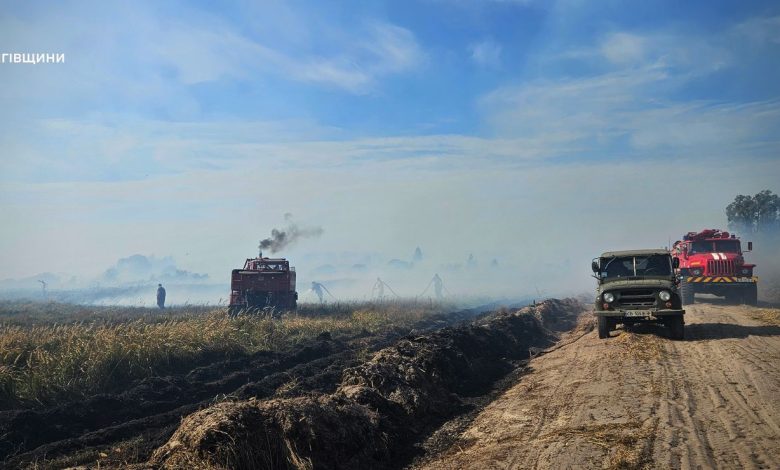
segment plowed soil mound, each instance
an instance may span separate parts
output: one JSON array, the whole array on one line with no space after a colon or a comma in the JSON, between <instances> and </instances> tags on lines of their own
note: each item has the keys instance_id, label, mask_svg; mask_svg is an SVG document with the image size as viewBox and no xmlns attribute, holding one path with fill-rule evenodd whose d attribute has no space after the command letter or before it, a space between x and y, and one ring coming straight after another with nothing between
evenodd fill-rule
<instances>
[{"instance_id":1,"label":"plowed soil mound","mask_svg":"<svg viewBox=\"0 0 780 470\"><path fill-rule=\"evenodd\" d=\"M409 329L398 329L378 335L363 334L352 337L331 338L328 334L278 353L266 352L231 358L215 357L212 363L173 376L145 379L132 384L123 393L112 395L99 395L73 402L35 409L15 409L0 411L0 468L61 468L85 463L118 464L146 461L153 451L165 443L178 428L182 418L221 401L230 400L225 406L232 406L234 401L241 400L303 396L309 394L325 395L334 393L340 385L343 371L361 363L365 355L393 343L409 333ZM475 317L483 309L470 309L443 315L432 316L417 324L414 331L431 331Z\"/></svg>"},{"instance_id":2,"label":"plowed soil mound","mask_svg":"<svg viewBox=\"0 0 780 470\"><path fill-rule=\"evenodd\" d=\"M463 410L463 398L486 393L494 382L513 368L513 361L527 359L534 349L550 347L558 338L557 332L572 327L584 306L573 300L548 300L541 304L512 312L500 312L461 326L445 328L432 333L406 337L395 344L379 351L368 361L345 370L341 381L335 392L288 399L253 400L219 404L188 416L168 442L157 450L144 468L295 468L398 468L412 457L410 446L445 420Z\"/></svg>"}]
</instances>

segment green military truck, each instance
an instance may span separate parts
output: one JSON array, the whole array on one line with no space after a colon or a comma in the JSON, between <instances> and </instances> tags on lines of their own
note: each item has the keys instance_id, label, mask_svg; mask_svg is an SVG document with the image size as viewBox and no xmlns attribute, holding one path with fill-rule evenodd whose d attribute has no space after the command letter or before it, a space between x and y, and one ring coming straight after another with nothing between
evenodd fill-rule
<instances>
[{"instance_id":1,"label":"green military truck","mask_svg":"<svg viewBox=\"0 0 780 470\"><path fill-rule=\"evenodd\" d=\"M680 260L673 258L667 250L659 249L606 252L592 261L592 269L598 282L595 304L595 314L598 319L598 330L599 338L608 338L611 332L619 323L629 327L634 324L650 322L664 325L669 331L669 336L675 340L682 340L684 336L684 313L678 286L679 282L674 272Z\"/></svg>"}]
</instances>

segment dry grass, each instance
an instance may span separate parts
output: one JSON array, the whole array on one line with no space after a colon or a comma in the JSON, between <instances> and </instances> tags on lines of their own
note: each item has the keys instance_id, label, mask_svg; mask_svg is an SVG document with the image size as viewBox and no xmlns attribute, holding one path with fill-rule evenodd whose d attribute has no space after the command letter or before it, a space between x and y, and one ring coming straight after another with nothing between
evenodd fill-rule
<instances>
[{"instance_id":1,"label":"dry grass","mask_svg":"<svg viewBox=\"0 0 780 470\"><path fill-rule=\"evenodd\" d=\"M751 309L748 314L753 318L768 324L775 325L780 325L780 309L776 308L762 308L758 309Z\"/></svg>"},{"instance_id":2,"label":"dry grass","mask_svg":"<svg viewBox=\"0 0 780 470\"><path fill-rule=\"evenodd\" d=\"M619 335L611 340L613 344L621 347L615 350L625 357L629 357L644 361L648 361L661 359L666 353L664 346L665 339L653 334L640 334L629 331L622 330Z\"/></svg>"},{"instance_id":3,"label":"dry grass","mask_svg":"<svg viewBox=\"0 0 780 470\"><path fill-rule=\"evenodd\" d=\"M336 337L368 332L375 333L397 326L408 326L430 314L439 312L442 306L416 305L398 302L381 304L340 304L318 309L325 314L314 316L317 306L304 307L301 314L287 314L280 320L247 316L229 318L221 308L203 314L196 309L190 315L184 310L154 316L149 318L118 309L115 322L104 312L98 312L99 319L87 322L56 324L56 318L70 319L74 312L50 312L51 304L38 304L43 317L53 319L54 323L31 322L28 326L17 322L3 323L6 318L0 313L0 403L33 402L46 403L65 398L74 398L104 392L114 392L134 380L190 369L219 357L252 353L262 350L280 351L327 332ZM91 313L80 311L79 315L89 318Z\"/></svg>"},{"instance_id":4,"label":"dry grass","mask_svg":"<svg viewBox=\"0 0 780 470\"><path fill-rule=\"evenodd\" d=\"M641 469L650 467L649 441L653 436L654 426L651 422L643 423L636 421L631 421L623 423L612 423L587 426L565 427L541 436L541 439L551 441L570 441L574 438L578 438L607 450L606 461L603 467L611 470L626 469Z\"/></svg>"}]
</instances>

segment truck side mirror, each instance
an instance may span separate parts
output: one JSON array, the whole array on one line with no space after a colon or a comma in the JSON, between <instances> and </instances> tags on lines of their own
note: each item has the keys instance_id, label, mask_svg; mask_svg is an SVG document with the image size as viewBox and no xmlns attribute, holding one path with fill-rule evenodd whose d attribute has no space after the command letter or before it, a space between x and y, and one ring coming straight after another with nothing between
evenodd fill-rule
<instances>
[{"instance_id":1,"label":"truck side mirror","mask_svg":"<svg viewBox=\"0 0 780 470\"><path fill-rule=\"evenodd\" d=\"M749 241L748 244L748 251L752 251L753 247L752 241Z\"/></svg>"},{"instance_id":2,"label":"truck side mirror","mask_svg":"<svg viewBox=\"0 0 780 470\"><path fill-rule=\"evenodd\" d=\"M595 273L599 271L599 267L598 262L594 260L591 265L592 269L593 272Z\"/></svg>"},{"instance_id":3,"label":"truck side mirror","mask_svg":"<svg viewBox=\"0 0 780 470\"><path fill-rule=\"evenodd\" d=\"M679 258L673 258L673 267L674 269L678 269L679 267L680 261L679 263Z\"/></svg>"}]
</instances>

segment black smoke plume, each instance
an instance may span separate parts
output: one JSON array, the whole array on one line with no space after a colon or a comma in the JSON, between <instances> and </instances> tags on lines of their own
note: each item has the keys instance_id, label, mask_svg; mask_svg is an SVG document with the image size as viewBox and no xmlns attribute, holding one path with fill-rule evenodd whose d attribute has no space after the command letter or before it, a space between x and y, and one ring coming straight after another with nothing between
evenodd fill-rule
<instances>
[{"instance_id":1,"label":"black smoke plume","mask_svg":"<svg viewBox=\"0 0 780 470\"><path fill-rule=\"evenodd\" d=\"M324 230L320 227L314 227L300 228L297 224L290 222L286 228L282 229L273 229L270 237L260 241L259 247L260 251L269 251L273 254L289 246L298 240L304 238L315 238L321 236ZM291 218L289 214L285 214L285 219L289 222Z\"/></svg>"}]
</instances>

